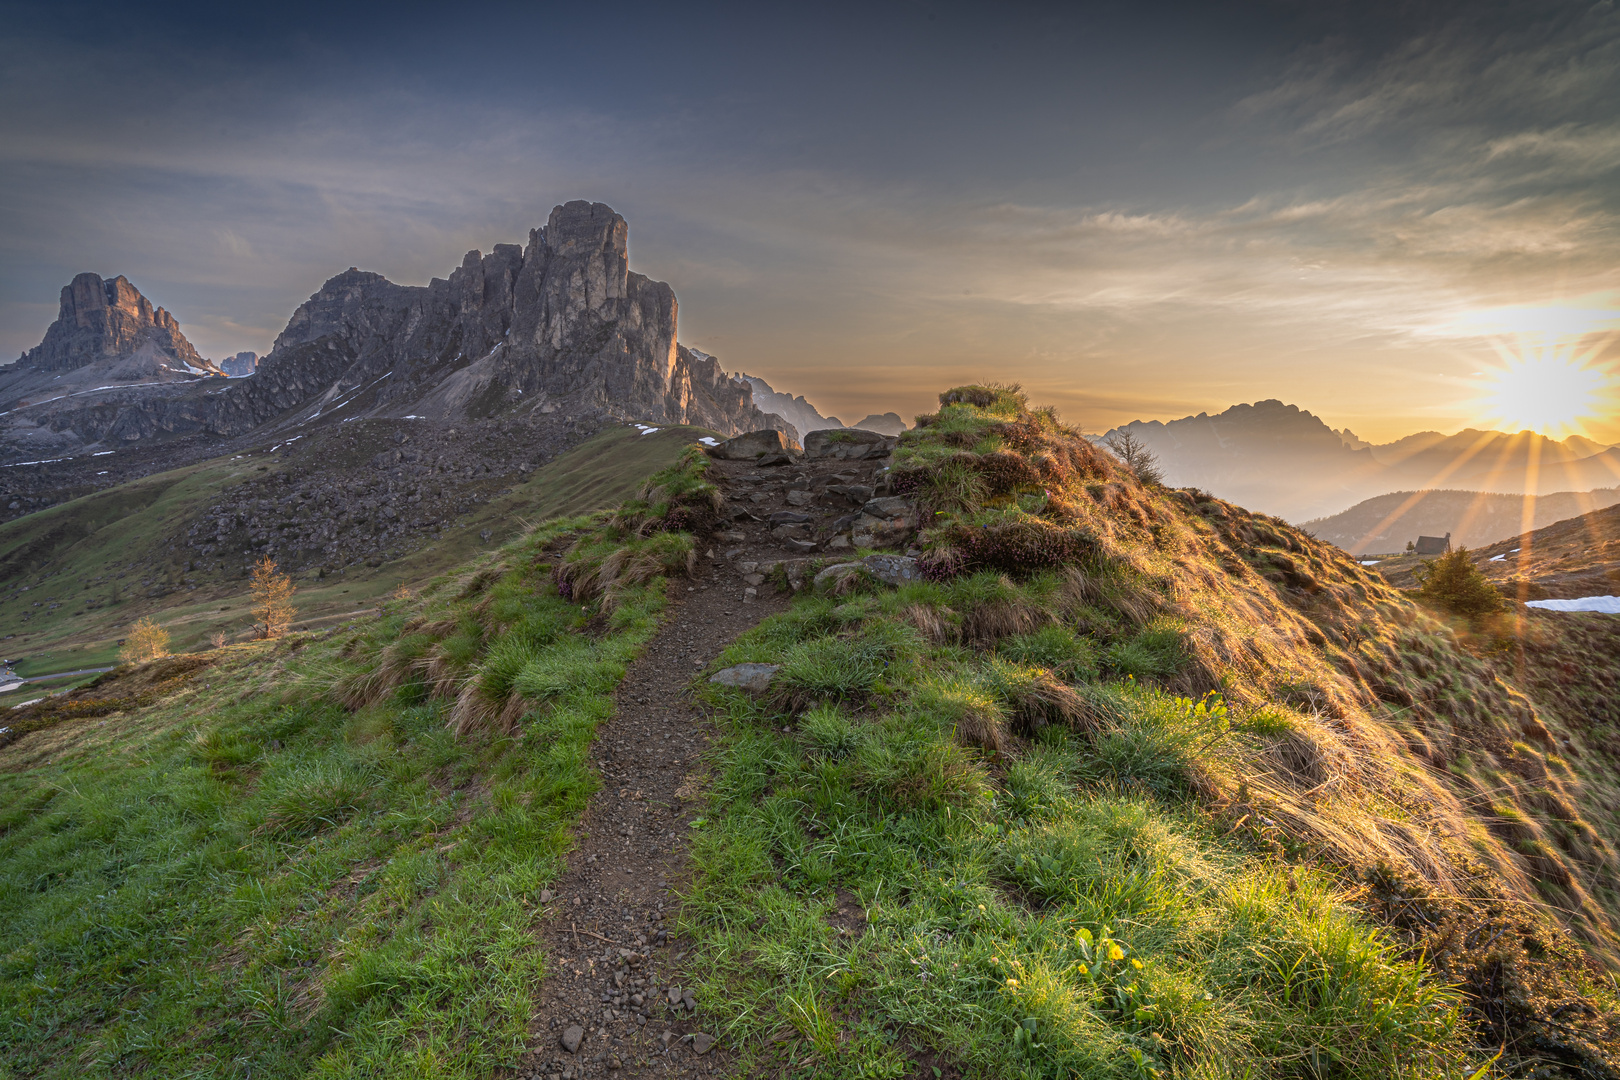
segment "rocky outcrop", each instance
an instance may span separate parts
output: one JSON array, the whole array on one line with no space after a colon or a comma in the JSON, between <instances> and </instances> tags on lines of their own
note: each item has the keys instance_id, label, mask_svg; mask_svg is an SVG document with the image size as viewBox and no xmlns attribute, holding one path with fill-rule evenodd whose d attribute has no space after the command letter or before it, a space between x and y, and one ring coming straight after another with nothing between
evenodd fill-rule
<instances>
[{"instance_id":1,"label":"rocky outcrop","mask_svg":"<svg viewBox=\"0 0 1620 1080\"><path fill-rule=\"evenodd\" d=\"M82 273L61 290L58 319L51 325L40 345L19 357L18 366L44 372L60 373L95 363L147 352L179 373L197 375L221 373L212 363L201 358L181 331L178 323L163 307L155 307L122 275L106 281L94 273Z\"/></svg>"},{"instance_id":2,"label":"rocky outcrop","mask_svg":"<svg viewBox=\"0 0 1620 1080\"><path fill-rule=\"evenodd\" d=\"M334 278L297 311L261 366L261 373L297 362L302 350L334 342L356 358L353 373L324 397L322 408L373 379L380 381L363 409L446 419L516 409L599 408L612 415L656 423L692 423L727 433L774 425L752 403L749 389L731 380L713 357L677 344L677 299L669 286L628 270L627 222L602 203L572 202L554 209L545 227L531 231L527 246L497 245L489 255L471 250L455 272L424 287L397 286L378 275L352 269Z\"/></svg>"},{"instance_id":3,"label":"rocky outcrop","mask_svg":"<svg viewBox=\"0 0 1620 1080\"><path fill-rule=\"evenodd\" d=\"M531 231L526 246L501 244L488 254L470 251L450 277L408 287L353 267L327 281L293 316L251 376L207 386L99 386L84 396L37 402L10 419L3 436L14 458L44 445L65 453L75 445L191 434L239 435L268 424L267 434L321 420L406 416L453 421L516 412L604 415L661 424L684 423L708 427L727 435L769 427L793 434L790 424L755 407L750 386L730 377L713 357L677 344L677 299L669 286L628 270L627 222L604 204L580 201L557 206L544 227ZM96 287L94 275L83 275L63 295L64 320L31 356L62 363L86 342L128 339L127 318L97 315L97 296L126 298L117 283Z\"/></svg>"},{"instance_id":4,"label":"rocky outcrop","mask_svg":"<svg viewBox=\"0 0 1620 1080\"><path fill-rule=\"evenodd\" d=\"M259 358L257 354L251 351L242 351L229 358L218 362L218 366L227 376L238 377L251 375L256 369Z\"/></svg>"}]
</instances>

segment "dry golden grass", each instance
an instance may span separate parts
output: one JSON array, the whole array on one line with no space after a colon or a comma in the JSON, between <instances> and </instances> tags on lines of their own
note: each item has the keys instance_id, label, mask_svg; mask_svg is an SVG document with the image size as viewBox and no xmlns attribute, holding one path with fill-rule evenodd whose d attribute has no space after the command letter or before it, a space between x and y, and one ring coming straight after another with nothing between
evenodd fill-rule
<instances>
[{"instance_id":1,"label":"dry golden grass","mask_svg":"<svg viewBox=\"0 0 1620 1080\"><path fill-rule=\"evenodd\" d=\"M1584 817L1607 802L1620 818L1620 786L1601 766L1554 776L1540 759L1567 740L1519 687L1525 667L1505 662L1442 615L1423 609L1343 551L1281 522L1195 491L1147 487L1047 413L1035 414L1006 392L966 387L902 443L896 462L896 484L935 499L939 483L907 478L948 466L956 493L1009 493L1007 498L960 499L958 511L983 537L1031 516L1094 541L1095 556L1055 563L1064 587L1052 610L1000 600L957 613L957 623L920 609L904 617L930 641L987 644L1041 626L1056 616L1084 626L1087 609L1136 627L1167 617L1181 627L1187 655L1167 688L1194 698L1216 689L1241 713L1285 706L1287 730L1251 740L1247 752L1205 762L1198 789L1219 815L1285 841L1313 849L1347 868L1386 866L1444 897L1495 895L1557 918L1606 963L1620 962L1620 858ZM930 537L941 566L963 569L962 531L946 524ZM1006 731L977 719L958 731L964 743L1005 751ZM1033 476L1042 486L1027 515L1012 507ZM992 401L981 415L951 403Z\"/></svg>"}]
</instances>

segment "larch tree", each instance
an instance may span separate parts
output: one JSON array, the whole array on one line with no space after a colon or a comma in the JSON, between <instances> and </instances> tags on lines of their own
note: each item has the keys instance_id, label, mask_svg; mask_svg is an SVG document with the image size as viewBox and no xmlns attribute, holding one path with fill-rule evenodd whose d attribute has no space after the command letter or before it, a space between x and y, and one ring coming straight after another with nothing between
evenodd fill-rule
<instances>
[{"instance_id":1,"label":"larch tree","mask_svg":"<svg viewBox=\"0 0 1620 1080\"><path fill-rule=\"evenodd\" d=\"M134 624L125 640L119 655L120 660L126 663L145 663L168 655L170 636L152 617L143 617Z\"/></svg>"},{"instance_id":2,"label":"larch tree","mask_svg":"<svg viewBox=\"0 0 1620 1080\"><path fill-rule=\"evenodd\" d=\"M285 635L291 624L296 611L291 599L295 590L291 577L279 571L277 563L267 555L261 557L255 567L251 582L251 590L254 603L252 612L256 620L255 629L261 637L273 640Z\"/></svg>"}]
</instances>

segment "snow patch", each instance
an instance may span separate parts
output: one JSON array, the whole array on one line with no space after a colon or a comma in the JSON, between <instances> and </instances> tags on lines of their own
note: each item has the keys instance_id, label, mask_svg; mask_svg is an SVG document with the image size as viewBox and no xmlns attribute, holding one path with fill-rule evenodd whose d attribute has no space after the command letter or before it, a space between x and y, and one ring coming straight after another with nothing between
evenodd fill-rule
<instances>
[{"instance_id":1,"label":"snow patch","mask_svg":"<svg viewBox=\"0 0 1620 1080\"><path fill-rule=\"evenodd\" d=\"M1503 554L1499 554L1490 558L1488 561L1493 562L1499 562L1505 560L1505 553Z\"/></svg>"},{"instance_id":2,"label":"snow patch","mask_svg":"<svg viewBox=\"0 0 1620 1080\"><path fill-rule=\"evenodd\" d=\"M113 454L117 451L103 451L101 452L95 452L90 456L103 456Z\"/></svg>"},{"instance_id":3,"label":"snow patch","mask_svg":"<svg viewBox=\"0 0 1620 1080\"><path fill-rule=\"evenodd\" d=\"M719 441L712 437L705 436L700 438L698 442L704 445L713 447L719 445Z\"/></svg>"},{"instance_id":4,"label":"snow patch","mask_svg":"<svg viewBox=\"0 0 1620 1080\"><path fill-rule=\"evenodd\" d=\"M1545 610L1563 612L1590 612L1614 614L1620 614L1620 596L1605 595L1607 596L1593 596L1573 599L1552 599L1527 602L1526 606Z\"/></svg>"},{"instance_id":5,"label":"snow patch","mask_svg":"<svg viewBox=\"0 0 1620 1080\"><path fill-rule=\"evenodd\" d=\"M1359 564L1363 566L1372 566L1377 565L1383 560L1362 560Z\"/></svg>"}]
</instances>

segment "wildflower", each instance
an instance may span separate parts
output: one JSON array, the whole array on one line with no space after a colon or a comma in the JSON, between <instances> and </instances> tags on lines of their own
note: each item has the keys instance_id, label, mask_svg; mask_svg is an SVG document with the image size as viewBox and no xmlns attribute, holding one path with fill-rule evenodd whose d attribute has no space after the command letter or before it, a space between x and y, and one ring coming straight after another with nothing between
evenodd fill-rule
<instances>
[{"instance_id":1,"label":"wildflower","mask_svg":"<svg viewBox=\"0 0 1620 1080\"><path fill-rule=\"evenodd\" d=\"M1132 957L1131 962L1132 967L1137 970L1142 970L1144 965L1139 959L1133 958Z\"/></svg>"},{"instance_id":2,"label":"wildflower","mask_svg":"<svg viewBox=\"0 0 1620 1080\"><path fill-rule=\"evenodd\" d=\"M1006 981L1006 985L1010 988L1015 989L1019 986L1019 981L1015 978L1009 977Z\"/></svg>"},{"instance_id":3,"label":"wildflower","mask_svg":"<svg viewBox=\"0 0 1620 1080\"><path fill-rule=\"evenodd\" d=\"M1111 944L1108 951L1108 959L1114 961L1120 960L1124 958L1124 952L1122 948L1116 944Z\"/></svg>"},{"instance_id":4,"label":"wildflower","mask_svg":"<svg viewBox=\"0 0 1620 1080\"><path fill-rule=\"evenodd\" d=\"M1081 963L1076 966L1077 973L1083 976L1090 974L1087 964Z\"/></svg>"}]
</instances>

